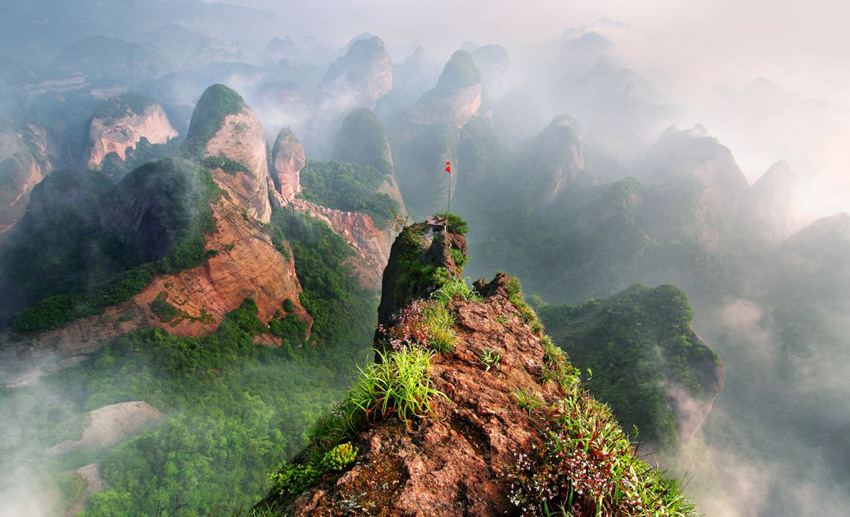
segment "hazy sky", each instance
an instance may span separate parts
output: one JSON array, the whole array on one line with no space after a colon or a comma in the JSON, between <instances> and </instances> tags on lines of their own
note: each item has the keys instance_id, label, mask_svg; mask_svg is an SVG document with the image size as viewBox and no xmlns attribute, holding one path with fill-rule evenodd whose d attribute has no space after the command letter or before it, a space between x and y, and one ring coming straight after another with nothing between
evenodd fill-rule
<instances>
[{"instance_id":1,"label":"hazy sky","mask_svg":"<svg viewBox=\"0 0 850 517\"><path fill-rule=\"evenodd\" d=\"M278 12L288 33L298 37L310 34L338 43L348 41L354 26L378 34L392 46L415 42L426 44L431 52L448 53L468 39L483 43L498 41L509 47L523 43L552 41L567 28L589 24L604 16L630 24L644 39L641 45L633 45L635 62L666 69L680 83L689 87L706 87L718 82L740 86L759 76L769 77L793 89L850 106L850 67L848 61L850 37L845 25L850 18L850 2L839 0L641 0L597 0L593 2L570 0L535 0L524 2L513 0L315 0L306 7L293 1L263 0L233 0L233 2Z\"/></svg>"}]
</instances>

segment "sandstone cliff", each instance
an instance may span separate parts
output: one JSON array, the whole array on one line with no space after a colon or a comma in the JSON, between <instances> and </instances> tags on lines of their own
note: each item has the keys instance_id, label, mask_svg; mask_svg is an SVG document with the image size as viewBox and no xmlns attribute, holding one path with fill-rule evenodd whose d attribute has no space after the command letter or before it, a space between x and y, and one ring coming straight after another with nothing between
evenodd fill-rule
<instances>
[{"instance_id":1,"label":"sandstone cliff","mask_svg":"<svg viewBox=\"0 0 850 517\"><path fill-rule=\"evenodd\" d=\"M399 204L399 214L406 214L402 197L395 179L393 157L384 129L377 117L370 111L364 108L358 108L349 113L343 121L337 137L332 160L337 161L349 161L371 166L383 173L385 178L379 190L389 196Z\"/></svg>"},{"instance_id":2,"label":"sandstone cliff","mask_svg":"<svg viewBox=\"0 0 850 517\"><path fill-rule=\"evenodd\" d=\"M106 155L113 152L122 160L126 160L126 149L134 149L143 137L151 144L163 144L176 137L177 133L170 123L164 111L156 102L143 96L132 94L104 101L97 109L88 126L87 135L91 146L86 156L86 166L91 169L99 169Z\"/></svg>"},{"instance_id":3,"label":"sandstone cliff","mask_svg":"<svg viewBox=\"0 0 850 517\"><path fill-rule=\"evenodd\" d=\"M206 89L195 107L184 147L184 152L203 161L212 170L214 179L245 212L259 221L266 223L270 220L271 212L268 187L269 170L267 145L263 129L257 117L237 93L223 85L217 84Z\"/></svg>"},{"instance_id":4,"label":"sandstone cliff","mask_svg":"<svg viewBox=\"0 0 850 517\"><path fill-rule=\"evenodd\" d=\"M739 210L739 222L753 232L753 237L770 246L777 246L801 228L801 219L798 211L799 191L799 182L786 162L781 161L772 165L750 188L743 197Z\"/></svg>"},{"instance_id":5,"label":"sandstone cliff","mask_svg":"<svg viewBox=\"0 0 850 517\"><path fill-rule=\"evenodd\" d=\"M220 198L212 207L216 225L215 233L207 236L206 248L218 252L202 266L172 275L160 275L140 293L127 301L108 308L101 314L78 319L59 329L28 336L13 336L6 331L0 337L0 349L4 349L2 383L13 383L27 377L61 368L70 359L92 353L114 338L124 333L150 327L158 327L180 336L200 336L215 330L225 314L237 308L247 296L256 300L261 320L269 321L281 307L284 300L289 299L295 304L299 318L309 323L311 319L299 302L300 284L296 276L291 251L288 258L278 252L258 223L244 217L240 208L226 198ZM154 300L170 304L179 311L179 315L169 319L155 313ZM269 345L280 344L268 339Z\"/></svg>"},{"instance_id":6,"label":"sandstone cliff","mask_svg":"<svg viewBox=\"0 0 850 517\"><path fill-rule=\"evenodd\" d=\"M25 213L31 191L54 167L54 158L50 150L53 145L44 128L31 124L16 126L8 124L0 127L0 234L4 233L17 223Z\"/></svg>"},{"instance_id":7,"label":"sandstone cliff","mask_svg":"<svg viewBox=\"0 0 850 517\"><path fill-rule=\"evenodd\" d=\"M357 257L352 263L360 277L361 285L370 289L380 289L381 276L389 258L393 232L391 228L376 226L371 217L359 212L349 212L323 207L302 199L293 199L288 205L295 210L306 213L310 216L325 223L335 233L343 238L357 252Z\"/></svg>"},{"instance_id":8,"label":"sandstone cliff","mask_svg":"<svg viewBox=\"0 0 850 517\"><path fill-rule=\"evenodd\" d=\"M561 115L554 118L548 127L533 142L529 155L529 170L533 175L529 180L529 188L536 199L540 199L544 203L550 203L560 198L567 189L578 181L585 179L584 172L583 148L579 133L578 122L566 115Z\"/></svg>"},{"instance_id":9,"label":"sandstone cliff","mask_svg":"<svg viewBox=\"0 0 850 517\"><path fill-rule=\"evenodd\" d=\"M306 156L299 140L289 128L282 128L275 141L272 151L270 172L275 186L283 201L289 203L301 191L300 178L300 172L306 163Z\"/></svg>"}]
</instances>

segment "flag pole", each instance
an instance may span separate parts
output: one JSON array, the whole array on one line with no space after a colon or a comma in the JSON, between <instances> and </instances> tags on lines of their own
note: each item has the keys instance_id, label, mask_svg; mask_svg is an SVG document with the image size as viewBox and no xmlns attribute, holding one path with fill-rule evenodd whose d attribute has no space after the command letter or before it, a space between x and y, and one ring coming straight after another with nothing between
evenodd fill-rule
<instances>
[{"instance_id":1,"label":"flag pole","mask_svg":"<svg viewBox=\"0 0 850 517\"><path fill-rule=\"evenodd\" d=\"M451 171L450 162L446 161L446 171L449 175L449 179L448 200L448 208L447 210L450 214L451 210L451 206L452 186L452 178Z\"/></svg>"}]
</instances>

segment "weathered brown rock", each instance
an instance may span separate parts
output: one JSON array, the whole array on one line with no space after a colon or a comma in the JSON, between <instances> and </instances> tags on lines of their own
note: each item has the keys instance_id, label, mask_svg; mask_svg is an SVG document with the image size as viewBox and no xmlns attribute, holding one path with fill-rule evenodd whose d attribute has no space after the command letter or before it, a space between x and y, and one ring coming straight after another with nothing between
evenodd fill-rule
<instances>
[{"instance_id":1,"label":"weathered brown rock","mask_svg":"<svg viewBox=\"0 0 850 517\"><path fill-rule=\"evenodd\" d=\"M300 172L306 163L306 157L302 145L292 131L288 128L283 128L279 133L273 146L271 158L271 176L275 183L276 188L286 203L292 201L301 190L300 179Z\"/></svg>"},{"instance_id":2,"label":"weathered brown rock","mask_svg":"<svg viewBox=\"0 0 850 517\"><path fill-rule=\"evenodd\" d=\"M126 152L127 148L134 149L141 139L146 138L150 144L164 144L178 135L170 123L165 113L159 105L153 102L145 107L141 113L136 113L129 109L120 118L94 118L90 121L87 133L91 145L86 162L88 169L100 169L105 156L114 151L121 160L126 160Z\"/></svg>"},{"instance_id":3,"label":"weathered brown rock","mask_svg":"<svg viewBox=\"0 0 850 517\"><path fill-rule=\"evenodd\" d=\"M419 421L408 429L396 419L379 422L355 441L360 451L356 465L337 479L331 478L308 490L286 508L293 515L331 516L341 514L354 503L353 515L486 516L510 514L515 510L508 500L509 490L505 475L520 453L529 454L544 440L543 409L528 412L520 408L513 393L519 388L528 390L549 404L563 395L553 382L543 386L539 381L543 368L543 350L539 337L532 333L517 310L495 285L493 295L482 302L453 301L450 307L456 319L457 340L453 351L432 358L431 378L435 387L449 398L435 397L432 401L434 416ZM499 366L486 371L479 357L483 350L494 350L502 357Z\"/></svg>"},{"instance_id":4,"label":"weathered brown rock","mask_svg":"<svg viewBox=\"0 0 850 517\"><path fill-rule=\"evenodd\" d=\"M271 212L267 180L269 176L266 138L257 116L245 105L240 112L227 115L221 127L206 145L205 156L219 157L235 161L247 167L247 171L227 172L216 168L212 169L214 179L250 216L264 223L270 222Z\"/></svg>"}]
</instances>

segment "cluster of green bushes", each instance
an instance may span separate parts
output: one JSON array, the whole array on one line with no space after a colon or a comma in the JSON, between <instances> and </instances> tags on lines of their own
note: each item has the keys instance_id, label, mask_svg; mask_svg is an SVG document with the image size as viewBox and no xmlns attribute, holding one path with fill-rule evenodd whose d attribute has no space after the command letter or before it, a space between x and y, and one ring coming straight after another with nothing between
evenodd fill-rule
<instances>
[{"instance_id":1,"label":"cluster of green bushes","mask_svg":"<svg viewBox=\"0 0 850 517\"><path fill-rule=\"evenodd\" d=\"M126 116L130 116L134 114L140 114L149 106L156 103L154 99L143 94L133 92L129 92L119 96L108 99L100 103L96 108L93 114L94 118L104 120L104 125L111 125L116 120Z\"/></svg>"},{"instance_id":2,"label":"cluster of green bushes","mask_svg":"<svg viewBox=\"0 0 850 517\"><path fill-rule=\"evenodd\" d=\"M200 164L208 169L218 168L229 174L234 174L240 172L250 172L250 169L244 164L234 160L216 156L209 156L201 159Z\"/></svg>"},{"instance_id":3,"label":"cluster of green bushes","mask_svg":"<svg viewBox=\"0 0 850 517\"><path fill-rule=\"evenodd\" d=\"M384 221L393 219L393 210L399 209L398 203L385 194L378 191L385 178L383 173L373 167L351 162L326 162L308 161L300 176L303 189L300 196L309 201L331 208L347 211L358 211L368 214L379 226Z\"/></svg>"},{"instance_id":4,"label":"cluster of green bushes","mask_svg":"<svg viewBox=\"0 0 850 517\"><path fill-rule=\"evenodd\" d=\"M342 238L332 232L325 224L306 215L285 208L275 211L266 229L280 251L289 254L282 242L287 241L292 249L296 272L303 290L300 296L301 304L314 319L312 333L323 343L339 344L365 343L370 340L374 324L377 301L376 293L360 286L357 275L347 259L354 255L354 251Z\"/></svg>"},{"instance_id":5,"label":"cluster of green bushes","mask_svg":"<svg viewBox=\"0 0 850 517\"><path fill-rule=\"evenodd\" d=\"M697 399L704 395L697 368L716 364L720 359L701 342L689 327L693 312L684 293L673 286L662 286L652 289L636 285L607 299L588 301L581 305L551 306L541 307L540 312L550 332L567 352L579 368L590 368L597 374L588 387L596 397L611 405L621 422L628 428L635 426L640 430L642 439L664 449L673 450L678 447L677 419L664 387L671 381Z\"/></svg>"},{"instance_id":6,"label":"cluster of green bushes","mask_svg":"<svg viewBox=\"0 0 850 517\"><path fill-rule=\"evenodd\" d=\"M44 380L48 386L61 389L73 409L84 412L108 404L130 400L144 400L169 416L162 424L98 456L96 452L59 459L61 468L71 469L92 461L99 461L109 488L92 496L90 507L81 514L87 517L136 514L225 515L254 503L267 488L267 474L281 458L290 457L304 446L303 431L339 397L355 364L366 356L343 348L317 362L305 348L291 360L282 348L273 349L253 344L252 336L267 329L258 318L256 304L247 298L239 308L228 315L214 334L201 338L179 338L155 328L122 336L81 365ZM326 459L331 468L347 457L342 450Z\"/></svg>"}]
</instances>

